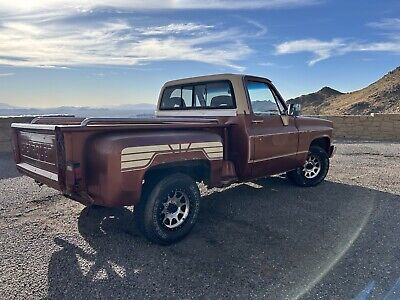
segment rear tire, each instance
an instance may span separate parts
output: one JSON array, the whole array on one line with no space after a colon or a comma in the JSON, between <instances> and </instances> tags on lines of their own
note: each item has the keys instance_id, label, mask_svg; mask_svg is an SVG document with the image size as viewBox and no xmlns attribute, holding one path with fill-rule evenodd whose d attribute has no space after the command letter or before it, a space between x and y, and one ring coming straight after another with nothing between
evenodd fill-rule
<instances>
[{"instance_id":1,"label":"rear tire","mask_svg":"<svg viewBox=\"0 0 400 300\"><path fill-rule=\"evenodd\" d=\"M311 146L309 150L308 156L306 161L304 165L294 170L290 171L286 173L288 179L296 185L304 187L308 187L317 185L322 182L325 178L328 172L329 168L329 160L328 155L325 150L318 146Z\"/></svg>"},{"instance_id":2,"label":"rear tire","mask_svg":"<svg viewBox=\"0 0 400 300\"><path fill-rule=\"evenodd\" d=\"M200 207L200 193L196 182L190 177L184 174L176 173L155 181L154 183L149 183L144 188L144 194L139 204L135 209L135 218L138 228L146 238L155 243L165 245L179 241L183 238L190 232L197 220Z\"/></svg>"}]
</instances>

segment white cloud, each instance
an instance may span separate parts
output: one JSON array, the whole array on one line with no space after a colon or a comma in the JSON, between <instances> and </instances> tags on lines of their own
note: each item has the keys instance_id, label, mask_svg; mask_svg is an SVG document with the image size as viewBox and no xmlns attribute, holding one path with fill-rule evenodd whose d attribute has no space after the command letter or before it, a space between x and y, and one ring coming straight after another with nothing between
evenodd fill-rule
<instances>
[{"instance_id":1,"label":"white cloud","mask_svg":"<svg viewBox=\"0 0 400 300\"><path fill-rule=\"evenodd\" d=\"M264 67L272 68L283 69L289 69L293 66L287 65L279 65L275 63L269 62L262 62L258 64L259 66Z\"/></svg>"},{"instance_id":2,"label":"white cloud","mask_svg":"<svg viewBox=\"0 0 400 300\"><path fill-rule=\"evenodd\" d=\"M82 23L44 22L24 20L0 22L0 64L16 66L39 67L66 67L80 65L100 65L129 66L147 63L151 61L172 60L189 60L230 67L242 70L235 62L243 58L252 51L240 37L240 33L235 30L214 30L213 26L191 23L180 24L176 23L148 28L132 26L125 20L118 20L111 22L88 22ZM174 35L169 33L181 33L184 31L198 34L184 35L180 34Z\"/></svg>"},{"instance_id":3,"label":"white cloud","mask_svg":"<svg viewBox=\"0 0 400 300\"><path fill-rule=\"evenodd\" d=\"M376 22L372 22L367 24L368 26L380 29L392 31L396 31L400 30L400 18L387 18Z\"/></svg>"},{"instance_id":4,"label":"white cloud","mask_svg":"<svg viewBox=\"0 0 400 300\"><path fill-rule=\"evenodd\" d=\"M230 67L243 70L238 62L252 52L246 42L252 38L264 35L268 31L265 26L254 21L247 21L258 31L253 34L235 29L222 29L217 26L209 24L174 22L167 24L156 24L148 26L136 26L123 19L115 20L115 16L124 18L124 14L116 14L102 22L95 18L84 18L100 8L111 8L115 11L122 12L136 10L167 9L259 9L288 8L318 3L319 0L255 0L251 1L233 0L146 0L46 0L34 1L18 0L8 1L0 0L0 65L52 68L64 68L81 65L101 65L128 66L145 64L151 61L170 60L189 60Z\"/></svg>"},{"instance_id":5,"label":"white cloud","mask_svg":"<svg viewBox=\"0 0 400 300\"><path fill-rule=\"evenodd\" d=\"M0 77L4 77L13 76L16 74L14 73L0 73Z\"/></svg>"},{"instance_id":6,"label":"white cloud","mask_svg":"<svg viewBox=\"0 0 400 300\"><path fill-rule=\"evenodd\" d=\"M180 1L174 1L182 8L198 8L202 9L206 8L221 9L255 9L264 8L268 9L288 7L296 7L305 5L309 5L318 3L320 1L314 0L253 0L249 1L237 0L205 0L201 1L195 0L182 0Z\"/></svg>"},{"instance_id":7,"label":"white cloud","mask_svg":"<svg viewBox=\"0 0 400 300\"><path fill-rule=\"evenodd\" d=\"M361 52L365 51L372 52L387 52L400 53L400 40L396 41L381 42L369 43L353 43L349 45L345 48L344 49L345 52Z\"/></svg>"},{"instance_id":8,"label":"white cloud","mask_svg":"<svg viewBox=\"0 0 400 300\"><path fill-rule=\"evenodd\" d=\"M276 66L276 64L271 62L262 62L258 64L261 66L268 67L272 67Z\"/></svg>"},{"instance_id":9,"label":"white cloud","mask_svg":"<svg viewBox=\"0 0 400 300\"><path fill-rule=\"evenodd\" d=\"M309 65L313 65L318 62L325 60L334 56L342 55L353 52L383 52L400 53L400 40L393 40L381 42L369 42L365 43L355 42L349 42L342 39L333 39L329 41L324 41L316 39L303 39L299 40L288 41L275 46L275 51L277 55L300 53L309 53L313 54L313 58L307 62Z\"/></svg>"},{"instance_id":10,"label":"white cloud","mask_svg":"<svg viewBox=\"0 0 400 300\"><path fill-rule=\"evenodd\" d=\"M315 39L303 39L301 40L297 40L285 42L280 44L276 46L276 53L280 55L285 54L290 54L304 52L310 52L314 54L314 58L308 61L309 65L313 65L318 62L326 59L334 55L337 50L344 46L342 40L338 39L334 39L330 41L323 41Z\"/></svg>"},{"instance_id":11,"label":"white cloud","mask_svg":"<svg viewBox=\"0 0 400 300\"><path fill-rule=\"evenodd\" d=\"M208 29L214 28L214 26L194 23L173 23L168 25L160 26L156 26L138 29L144 35L159 35L174 34L195 32L204 31Z\"/></svg>"},{"instance_id":12,"label":"white cloud","mask_svg":"<svg viewBox=\"0 0 400 300\"><path fill-rule=\"evenodd\" d=\"M296 7L318 3L318 0L254 0L250 1L236 0L204 0L200 1L196 0L113 0L46 0L36 1L14 0L12 1L4 1L0 2L0 11L11 12L18 12L23 13L37 11L57 10L78 9L82 11L86 11L98 7L109 7L121 9L256 9L263 8L270 9L275 8Z\"/></svg>"},{"instance_id":13,"label":"white cloud","mask_svg":"<svg viewBox=\"0 0 400 300\"><path fill-rule=\"evenodd\" d=\"M258 32L255 33L255 36L261 36L265 35L268 31L267 27L264 25L260 23L253 20L247 20L248 23L252 25L258 29Z\"/></svg>"}]
</instances>

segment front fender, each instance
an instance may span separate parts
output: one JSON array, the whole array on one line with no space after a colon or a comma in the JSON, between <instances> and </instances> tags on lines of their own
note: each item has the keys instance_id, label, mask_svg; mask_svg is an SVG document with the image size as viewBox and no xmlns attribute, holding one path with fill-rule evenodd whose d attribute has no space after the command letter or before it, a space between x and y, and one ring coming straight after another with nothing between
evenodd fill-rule
<instances>
[{"instance_id":1,"label":"front fender","mask_svg":"<svg viewBox=\"0 0 400 300\"><path fill-rule=\"evenodd\" d=\"M307 152L312 142L317 139L324 138L329 140L328 150L332 141L333 131L333 124L331 121L317 118L307 117L296 117L296 125L298 129L299 133L299 141L298 152L302 154L298 154L298 160L302 165L307 157Z\"/></svg>"}]
</instances>

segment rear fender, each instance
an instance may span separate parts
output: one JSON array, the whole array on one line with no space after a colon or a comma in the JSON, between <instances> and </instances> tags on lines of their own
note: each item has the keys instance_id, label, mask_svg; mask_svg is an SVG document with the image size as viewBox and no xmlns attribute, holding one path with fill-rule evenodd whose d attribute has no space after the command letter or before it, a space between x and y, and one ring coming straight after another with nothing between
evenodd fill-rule
<instances>
[{"instance_id":1,"label":"rear fender","mask_svg":"<svg viewBox=\"0 0 400 300\"><path fill-rule=\"evenodd\" d=\"M208 179L212 182L220 180L223 158L223 146L221 136L216 133L201 131L146 131L148 132L122 133L111 133L96 137L89 143L87 156L88 164L86 172L89 193L94 200L96 204L107 206L133 205L139 202L145 177L149 170L154 170L174 165L185 166L197 161L208 162L210 173Z\"/></svg>"}]
</instances>

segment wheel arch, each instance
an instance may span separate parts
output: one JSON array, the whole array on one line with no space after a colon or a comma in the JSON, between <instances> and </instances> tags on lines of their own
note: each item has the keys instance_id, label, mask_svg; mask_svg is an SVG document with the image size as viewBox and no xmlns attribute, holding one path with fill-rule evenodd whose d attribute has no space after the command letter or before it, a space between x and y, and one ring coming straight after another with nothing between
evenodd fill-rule
<instances>
[{"instance_id":1,"label":"wheel arch","mask_svg":"<svg viewBox=\"0 0 400 300\"><path fill-rule=\"evenodd\" d=\"M329 154L331 144L331 140L330 137L326 136L322 136L324 137L318 137L312 140L310 144L310 148L312 146L318 146L325 150L327 154L328 153Z\"/></svg>"},{"instance_id":2,"label":"wheel arch","mask_svg":"<svg viewBox=\"0 0 400 300\"><path fill-rule=\"evenodd\" d=\"M205 160L196 160L180 161L163 164L153 166L146 171L143 177L144 183L145 184L161 177L175 173L181 173L191 177L194 181L199 182L203 181L207 183L210 178L211 168L209 160L203 159Z\"/></svg>"}]
</instances>

